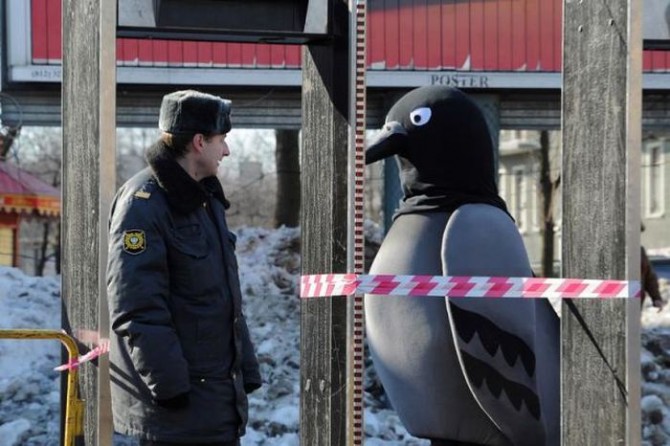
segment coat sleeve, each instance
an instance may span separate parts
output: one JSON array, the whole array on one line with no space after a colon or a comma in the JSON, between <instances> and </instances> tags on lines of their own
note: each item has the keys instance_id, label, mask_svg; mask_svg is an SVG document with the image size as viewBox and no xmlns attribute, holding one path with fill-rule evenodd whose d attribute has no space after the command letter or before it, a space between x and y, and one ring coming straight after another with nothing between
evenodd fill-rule
<instances>
[{"instance_id":1,"label":"coat sleeve","mask_svg":"<svg viewBox=\"0 0 670 446\"><path fill-rule=\"evenodd\" d=\"M244 383L244 388L247 393L250 393L262 386L262 379L260 373L259 366L252 341L250 337L248 328L245 317L241 314L240 319L240 329L242 337L242 346L243 350L242 359L242 371Z\"/></svg>"},{"instance_id":2,"label":"coat sleeve","mask_svg":"<svg viewBox=\"0 0 670 446\"><path fill-rule=\"evenodd\" d=\"M131 198L123 203L116 203L113 209L110 224L107 284L111 327L115 334L123 339L133 365L155 400L167 399L189 391L188 367L179 342L168 304L169 282L169 272L164 231L161 227L158 218L153 217L147 201ZM129 246L124 238L130 234L140 235L144 246Z\"/></svg>"}]
</instances>

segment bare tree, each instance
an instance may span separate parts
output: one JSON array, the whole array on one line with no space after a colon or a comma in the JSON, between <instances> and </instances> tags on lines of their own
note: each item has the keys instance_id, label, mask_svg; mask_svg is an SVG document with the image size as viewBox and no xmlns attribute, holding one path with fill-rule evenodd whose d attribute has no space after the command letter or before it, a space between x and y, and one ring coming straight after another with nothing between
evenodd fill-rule
<instances>
[{"instance_id":1,"label":"bare tree","mask_svg":"<svg viewBox=\"0 0 670 446\"><path fill-rule=\"evenodd\" d=\"M543 235L542 242L542 273L544 277L550 277L554 276L554 256L555 248L554 244L555 236L554 199L561 180L560 175L554 180L551 176L550 147L549 132L545 130L540 132L540 184L542 196Z\"/></svg>"},{"instance_id":2,"label":"bare tree","mask_svg":"<svg viewBox=\"0 0 670 446\"><path fill-rule=\"evenodd\" d=\"M153 128L118 128L117 133L116 175L116 182L117 188L135 174L146 166L146 162L144 157L146 149L152 145L157 140L159 133L157 129Z\"/></svg>"},{"instance_id":3,"label":"bare tree","mask_svg":"<svg viewBox=\"0 0 670 446\"><path fill-rule=\"evenodd\" d=\"M297 227L299 223L300 201L300 188L299 139L298 130L288 130L278 129L275 131L276 137L276 150L275 154L277 178L277 190L276 194L277 198L275 207L274 226L277 227L284 225L288 227Z\"/></svg>"}]
</instances>

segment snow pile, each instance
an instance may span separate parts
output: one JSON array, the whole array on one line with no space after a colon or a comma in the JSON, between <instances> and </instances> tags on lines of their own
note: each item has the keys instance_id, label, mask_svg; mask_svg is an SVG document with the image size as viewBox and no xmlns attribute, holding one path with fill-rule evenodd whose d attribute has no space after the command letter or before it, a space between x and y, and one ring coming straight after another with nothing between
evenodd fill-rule
<instances>
[{"instance_id":1,"label":"snow pile","mask_svg":"<svg viewBox=\"0 0 670 446\"><path fill-rule=\"evenodd\" d=\"M242 442L243 446L298 446L299 440L300 327L300 304L298 296L298 280L300 272L300 230L284 228L277 230L242 228L238 232L237 251L240 268L242 289L245 296L245 311L260 363L265 385L250 396L250 420L247 433ZM0 446L34 446L59 445L59 376L53 369L60 361L60 347L57 341L29 341L0 340ZM670 305L660 312L647 303L642 315L643 328L641 361L643 382L642 395L643 446L670 445ZM56 278L35 278L27 276L14 268L0 268L0 328L60 328L60 281ZM367 446L428 446L430 442L409 436L389 404L369 362L365 384L365 429ZM134 440L115 436L114 445L137 445ZM662 283L665 300L670 300L670 286Z\"/></svg>"},{"instance_id":2,"label":"snow pile","mask_svg":"<svg viewBox=\"0 0 670 446\"><path fill-rule=\"evenodd\" d=\"M52 369L60 361L60 342L40 340L0 340L0 442L0 446L29 445L56 445L60 427L59 414L60 395L59 390L59 374ZM0 328L41 328L58 329L61 323L60 282L55 278L36 278L27 276L17 269L4 267L0 267Z\"/></svg>"},{"instance_id":3,"label":"snow pile","mask_svg":"<svg viewBox=\"0 0 670 446\"><path fill-rule=\"evenodd\" d=\"M662 279L659 282L666 305L660 312L649 304L650 299L646 300L642 313L642 346L641 355L642 387L641 391L642 397L642 431L643 441L642 446L660 446L670 444L670 302L670 283Z\"/></svg>"}]
</instances>

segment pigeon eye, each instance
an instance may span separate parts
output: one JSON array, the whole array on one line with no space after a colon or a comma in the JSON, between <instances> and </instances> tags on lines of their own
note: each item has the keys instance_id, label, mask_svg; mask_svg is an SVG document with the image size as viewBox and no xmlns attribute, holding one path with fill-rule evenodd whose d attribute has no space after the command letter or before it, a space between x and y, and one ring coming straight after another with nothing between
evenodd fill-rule
<instances>
[{"instance_id":1,"label":"pigeon eye","mask_svg":"<svg viewBox=\"0 0 670 446\"><path fill-rule=\"evenodd\" d=\"M426 124L430 121L432 113L430 108L426 107L422 107L415 110L410 113L410 119L412 124L416 126L422 126Z\"/></svg>"}]
</instances>

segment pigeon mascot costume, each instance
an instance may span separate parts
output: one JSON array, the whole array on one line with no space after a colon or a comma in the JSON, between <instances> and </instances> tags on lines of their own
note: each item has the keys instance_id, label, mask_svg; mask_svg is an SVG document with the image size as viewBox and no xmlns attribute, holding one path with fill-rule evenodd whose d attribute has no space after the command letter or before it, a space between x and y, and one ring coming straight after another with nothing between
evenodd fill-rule
<instances>
[{"instance_id":1,"label":"pigeon mascot costume","mask_svg":"<svg viewBox=\"0 0 670 446\"><path fill-rule=\"evenodd\" d=\"M415 436L431 439L433 445L552 446L560 444L559 416L559 323L557 315L546 299L471 299L366 295L365 302L367 336L374 364L391 402L409 432ZM522 240L515 224L497 190L494 173L494 157L492 139L481 111L473 101L458 89L431 85L410 91L390 109L383 130L366 152L366 165L393 155L397 156L403 195L392 225L371 267L371 274L529 277L532 273Z\"/></svg>"}]
</instances>

